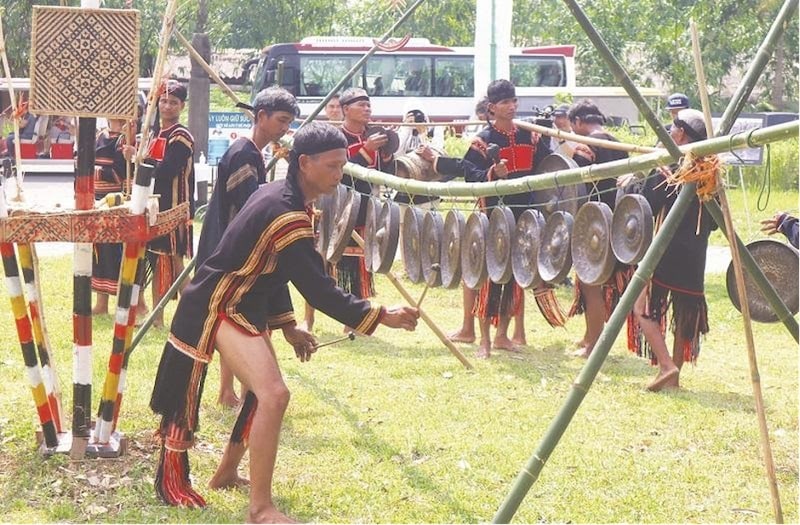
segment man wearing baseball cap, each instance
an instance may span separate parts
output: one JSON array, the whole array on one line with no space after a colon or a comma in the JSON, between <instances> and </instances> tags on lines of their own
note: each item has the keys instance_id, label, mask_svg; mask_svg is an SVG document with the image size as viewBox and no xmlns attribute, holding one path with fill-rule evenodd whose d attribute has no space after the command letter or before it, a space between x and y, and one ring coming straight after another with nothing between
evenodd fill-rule
<instances>
[{"instance_id":1,"label":"man wearing baseball cap","mask_svg":"<svg viewBox=\"0 0 800 525\"><path fill-rule=\"evenodd\" d=\"M689 99L685 94L681 93L674 93L668 97L666 106L670 113L673 120L677 117L678 112L683 109L687 109L690 107L690 103Z\"/></svg>"}]
</instances>

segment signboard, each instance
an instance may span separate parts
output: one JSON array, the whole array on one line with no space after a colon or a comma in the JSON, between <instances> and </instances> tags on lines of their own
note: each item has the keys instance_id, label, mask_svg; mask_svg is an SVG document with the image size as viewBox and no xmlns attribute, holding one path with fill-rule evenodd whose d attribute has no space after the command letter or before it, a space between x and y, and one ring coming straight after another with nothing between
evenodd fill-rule
<instances>
[{"instance_id":1,"label":"signboard","mask_svg":"<svg viewBox=\"0 0 800 525\"><path fill-rule=\"evenodd\" d=\"M210 112L208 121L209 123L207 160L208 164L213 166L217 165L219 160L233 141L240 136L250 136L252 123L248 117L241 112L236 111L234 112Z\"/></svg>"},{"instance_id":2,"label":"signboard","mask_svg":"<svg viewBox=\"0 0 800 525\"><path fill-rule=\"evenodd\" d=\"M718 156L721 162L731 165L737 165L741 166L750 165L761 165L763 162L763 147L740 149L731 152L720 153ZM765 126L765 116L756 114L742 114L736 120L731 128L729 134L733 134L745 132ZM712 117L713 128L717 129L721 121L721 117Z\"/></svg>"}]
</instances>

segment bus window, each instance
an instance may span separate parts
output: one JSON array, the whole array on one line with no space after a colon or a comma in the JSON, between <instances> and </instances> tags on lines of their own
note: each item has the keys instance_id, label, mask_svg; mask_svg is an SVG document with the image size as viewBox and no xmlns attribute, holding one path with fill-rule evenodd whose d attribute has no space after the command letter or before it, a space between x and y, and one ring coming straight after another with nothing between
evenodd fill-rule
<instances>
[{"instance_id":1,"label":"bus window","mask_svg":"<svg viewBox=\"0 0 800 525\"><path fill-rule=\"evenodd\" d=\"M325 96L333 89L352 67L359 57L335 57L328 55L300 55L300 79L298 96ZM361 86L361 75L356 74L344 88L355 86Z\"/></svg>"},{"instance_id":2,"label":"bus window","mask_svg":"<svg viewBox=\"0 0 800 525\"><path fill-rule=\"evenodd\" d=\"M534 57L510 57L510 76L511 81L515 86L534 87L557 87L566 85L566 81L565 68L563 60L556 58Z\"/></svg>"},{"instance_id":3,"label":"bus window","mask_svg":"<svg viewBox=\"0 0 800 525\"><path fill-rule=\"evenodd\" d=\"M434 96L453 97L472 97L474 94L474 61L472 57L435 57L435 73Z\"/></svg>"},{"instance_id":4,"label":"bus window","mask_svg":"<svg viewBox=\"0 0 800 525\"><path fill-rule=\"evenodd\" d=\"M368 60L366 68L366 83L368 93L372 96L431 96L431 66L430 59L425 57L381 55L372 57Z\"/></svg>"}]
</instances>

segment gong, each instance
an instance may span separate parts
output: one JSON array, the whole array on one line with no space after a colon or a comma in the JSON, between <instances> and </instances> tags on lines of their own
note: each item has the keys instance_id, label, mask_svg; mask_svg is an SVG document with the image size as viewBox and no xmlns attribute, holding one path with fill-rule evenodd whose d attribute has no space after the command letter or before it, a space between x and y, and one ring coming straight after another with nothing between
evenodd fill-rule
<instances>
[{"instance_id":1,"label":"gong","mask_svg":"<svg viewBox=\"0 0 800 525\"><path fill-rule=\"evenodd\" d=\"M504 284L510 281L513 275L511 251L513 235L516 228L516 223L513 213L509 207L501 206L493 209L490 216L486 246L486 260L488 276L491 281L500 284Z\"/></svg>"},{"instance_id":2,"label":"gong","mask_svg":"<svg viewBox=\"0 0 800 525\"><path fill-rule=\"evenodd\" d=\"M482 286L488 277L488 272L486 262L486 237L489 225L489 220L483 212L476 212L471 214L466 224L463 242L461 248L461 255L462 277L465 284L470 289L477 290Z\"/></svg>"},{"instance_id":3,"label":"gong","mask_svg":"<svg viewBox=\"0 0 800 525\"><path fill-rule=\"evenodd\" d=\"M398 205L390 201L384 201L376 215L376 228L374 248L371 271L375 273L389 273L394 262L400 234L400 209Z\"/></svg>"},{"instance_id":4,"label":"gong","mask_svg":"<svg viewBox=\"0 0 800 525\"><path fill-rule=\"evenodd\" d=\"M441 265L442 242L444 235L444 221L441 215L436 211L428 211L425 215L422 224L420 247L420 252L421 268L424 280L427 285L433 287L441 286L442 282L440 269Z\"/></svg>"},{"instance_id":5,"label":"gong","mask_svg":"<svg viewBox=\"0 0 800 525\"><path fill-rule=\"evenodd\" d=\"M798 311L798 273L800 269L800 258L797 250L787 244L772 239L764 239L748 243L747 248L764 274L792 315L796 315ZM749 274L745 272L744 276L746 293L751 317L753 320L765 323L772 323L780 320ZM733 265L731 261L726 274L726 285L729 297L737 310L741 311Z\"/></svg>"},{"instance_id":6,"label":"gong","mask_svg":"<svg viewBox=\"0 0 800 525\"><path fill-rule=\"evenodd\" d=\"M364 250L365 266L368 271L373 272L375 254L377 251L377 219L381 209L381 204L379 199L375 197L369 197L367 200L367 207L364 234Z\"/></svg>"},{"instance_id":7,"label":"gong","mask_svg":"<svg viewBox=\"0 0 800 525\"><path fill-rule=\"evenodd\" d=\"M327 257L327 252L336 222L336 217L339 207L339 202L346 195L347 189L344 185L339 185L333 193L320 196L317 202L317 206L320 211L319 239L317 245L318 250L323 257Z\"/></svg>"},{"instance_id":8,"label":"gong","mask_svg":"<svg viewBox=\"0 0 800 525\"><path fill-rule=\"evenodd\" d=\"M538 272L537 260L540 243L541 233L545 224L544 216L537 210L529 209L523 212L517 222L512 243L512 251L511 255L513 276L518 285L525 289L537 287L541 284L542 280Z\"/></svg>"},{"instance_id":9,"label":"gong","mask_svg":"<svg viewBox=\"0 0 800 525\"><path fill-rule=\"evenodd\" d=\"M548 189L533 191L533 202L536 208L547 217L557 211L565 211L574 216L581 204L587 200L587 191L584 183L572 184ZM536 167L533 174L538 175L578 168L577 164L570 158L557 153L553 153L545 157Z\"/></svg>"},{"instance_id":10,"label":"gong","mask_svg":"<svg viewBox=\"0 0 800 525\"><path fill-rule=\"evenodd\" d=\"M644 256L652 240L653 232L653 217L651 208L646 198L637 194L627 194L620 197L615 206L613 214L611 234L611 244L614 255L622 263L630 265L638 264Z\"/></svg>"},{"instance_id":11,"label":"gong","mask_svg":"<svg viewBox=\"0 0 800 525\"><path fill-rule=\"evenodd\" d=\"M373 125L366 128L364 135L367 138L375 134L384 134L387 138L387 143L381 146L380 150L382 154L387 156L395 153L399 147L399 136L394 130L377 125Z\"/></svg>"},{"instance_id":12,"label":"gong","mask_svg":"<svg viewBox=\"0 0 800 525\"><path fill-rule=\"evenodd\" d=\"M441 250L440 271L443 287L450 289L457 287L460 283L462 274L461 261L461 245L465 233L466 221L462 213L456 210L450 210L447 214L444 223L443 241Z\"/></svg>"},{"instance_id":13,"label":"gong","mask_svg":"<svg viewBox=\"0 0 800 525\"><path fill-rule=\"evenodd\" d=\"M409 206L404 210L402 230L402 241L403 251L402 255L404 264L408 278L413 283L420 283L422 279L420 252L420 241L423 217L423 213L417 208L413 206Z\"/></svg>"},{"instance_id":14,"label":"gong","mask_svg":"<svg viewBox=\"0 0 800 525\"><path fill-rule=\"evenodd\" d=\"M335 222L327 250L327 260L334 264L338 263L342 256L350 240L356 223L360 208L361 196L358 192L351 190L345 190L344 198L341 192Z\"/></svg>"},{"instance_id":15,"label":"gong","mask_svg":"<svg viewBox=\"0 0 800 525\"><path fill-rule=\"evenodd\" d=\"M571 256L573 266L579 279L587 285L598 286L606 282L613 273L616 262L611 245L612 210L606 203L591 201L580 207L575 218L571 238Z\"/></svg>"},{"instance_id":16,"label":"gong","mask_svg":"<svg viewBox=\"0 0 800 525\"><path fill-rule=\"evenodd\" d=\"M555 211L547 219L541 235L541 243L537 257L537 267L542 280L551 284L560 284L568 276L572 263L570 245L570 239L572 234L573 216L567 212Z\"/></svg>"}]
</instances>

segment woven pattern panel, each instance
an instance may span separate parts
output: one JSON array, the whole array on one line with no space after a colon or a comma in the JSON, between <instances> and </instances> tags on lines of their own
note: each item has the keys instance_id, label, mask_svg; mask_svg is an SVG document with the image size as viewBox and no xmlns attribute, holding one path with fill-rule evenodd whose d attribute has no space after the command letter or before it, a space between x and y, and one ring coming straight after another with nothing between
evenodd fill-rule
<instances>
[{"instance_id":1,"label":"woven pattern panel","mask_svg":"<svg viewBox=\"0 0 800 525\"><path fill-rule=\"evenodd\" d=\"M157 214L156 223L150 227L147 215L131 215L126 207L93 210L51 213L38 213L25 210L11 210L11 215L0 219L0 242L28 243L33 242L87 242L98 243L121 242L144 242L167 234L184 224L190 221L188 203L182 203L175 207Z\"/></svg>"},{"instance_id":2,"label":"woven pattern panel","mask_svg":"<svg viewBox=\"0 0 800 525\"><path fill-rule=\"evenodd\" d=\"M36 114L87 117L134 118L136 114L136 98L139 63L139 12L135 10L91 9L34 6L33 13L30 82L30 110Z\"/></svg>"}]
</instances>

